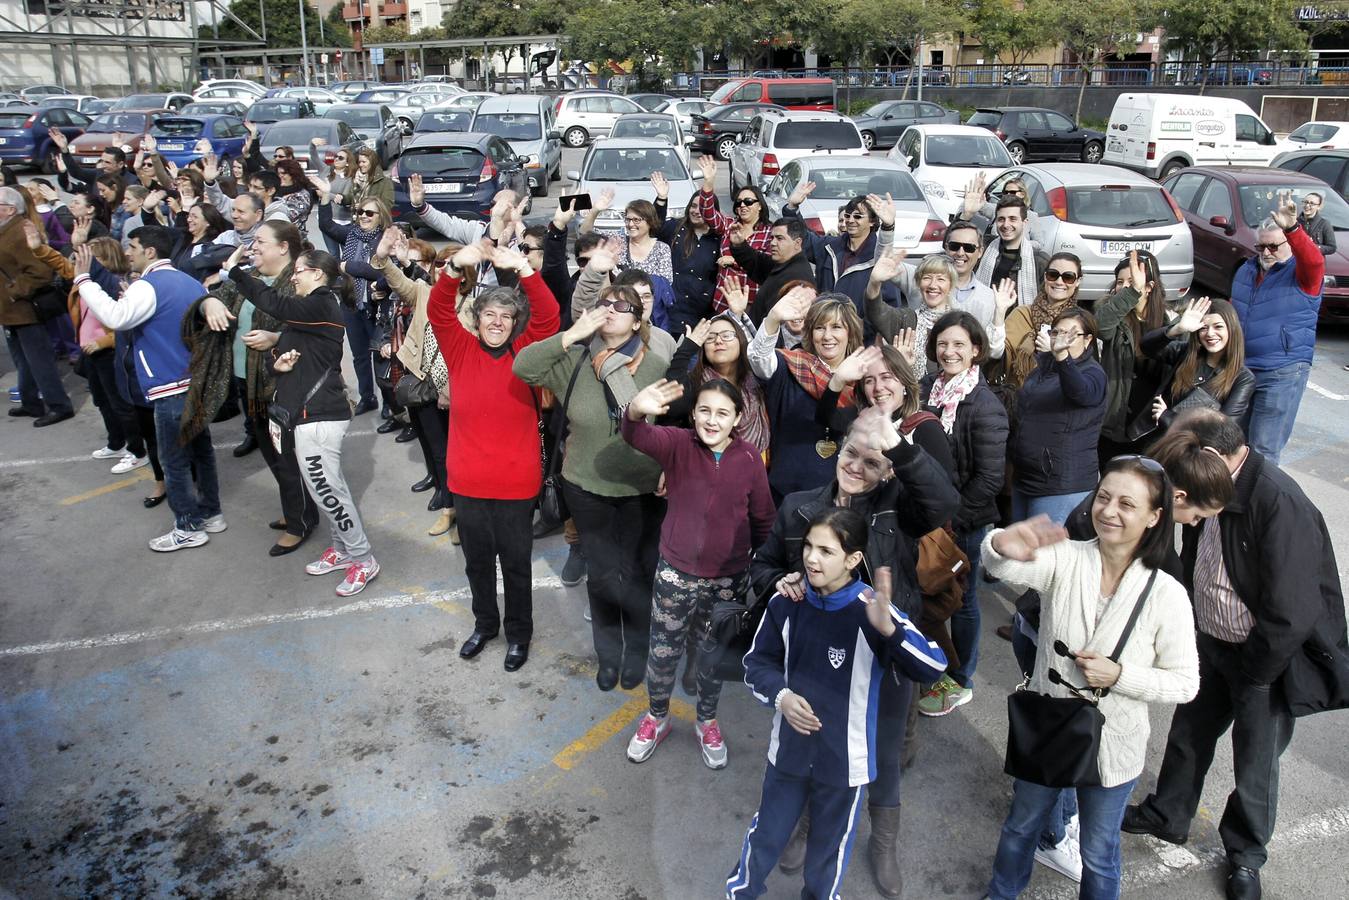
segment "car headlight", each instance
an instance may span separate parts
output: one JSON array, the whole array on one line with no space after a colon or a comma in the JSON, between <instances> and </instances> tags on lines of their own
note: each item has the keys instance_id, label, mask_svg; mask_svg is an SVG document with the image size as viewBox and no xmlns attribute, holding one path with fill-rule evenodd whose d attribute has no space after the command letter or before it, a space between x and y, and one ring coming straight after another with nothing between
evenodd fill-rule
<instances>
[{"instance_id":1,"label":"car headlight","mask_svg":"<svg viewBox=\"0 0 1349 900\"><path fill-rule=\"evenodd\" d=\"M925 195L941 199L947 199L947 191L943 185L934 181L922 181L920 185Z\"/></svg>"},{"instance_id":2,"label":"car headlight","mask_svg":"<svg viewBox=\"0 0 1349 900\"><path fill-rule=\"evenodd\" d=\"M1323 287L1336 287L1336 277L1333 275L1327 274L1323 276Z\"/></svg>"}]
</instances>

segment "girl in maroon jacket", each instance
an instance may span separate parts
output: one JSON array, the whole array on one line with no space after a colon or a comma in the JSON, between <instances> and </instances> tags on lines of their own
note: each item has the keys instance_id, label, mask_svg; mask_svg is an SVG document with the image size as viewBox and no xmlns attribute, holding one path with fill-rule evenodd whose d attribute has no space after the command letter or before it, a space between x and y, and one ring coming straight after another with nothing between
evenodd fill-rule
<instances>
[{"instance_id":1,"label":"girl in maroon jacket","mask_svg":"<svg viewBox=\"0 0 1349 900\"><path fill-rule=\"evenodd\" d=\"M711 612L716 601L742 599L749 588L748 568L753 550L770 534L776 513L758 448L733 434L745 407L739 389L721 378L700 385L691 411L692 429L648 425L644 418L664 415L672 402L682 396L683 386L665 379L644 388L632 399L620 424L625 441L659 462L664 472L668 505L661 532L659 563L655 578L647 677L650 711L642 716L626 753L632 762L644 762L670 732L669 699L689 629L696 627L700 644L696 733L705 764L714 770L725 767L728 755L715 716L721 685L710 669L716 648L710 636Z\"/></svg>"}]
</instances>

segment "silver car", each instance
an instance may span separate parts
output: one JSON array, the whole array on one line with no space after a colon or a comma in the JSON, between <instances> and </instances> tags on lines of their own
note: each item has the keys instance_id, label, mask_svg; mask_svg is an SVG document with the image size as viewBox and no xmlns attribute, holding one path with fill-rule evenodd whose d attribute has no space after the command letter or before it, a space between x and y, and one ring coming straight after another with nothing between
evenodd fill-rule
<instances>
[{"instance_id":1,"label":"silver car","mask_svg":"<svg viewBox=\"0 0 1349 900\"><path fill-rule=\"evenodd\" d=\"M654 201L655 197L649 178L655 172L660 171L669 183L668 210L674 213L682 213L697 188L694 178L685 164L681 148L672 147L666 140L647 138L611 138L596 140L587 151L580 170L569 171L566 177L576 185L572 193L589 193L594 201L605 188L614 190L614 199L609 208L600 212L595 219L596 229L619 232L624 230L623 211L627 203L640 199Z\"/></svg>"},{"instance_id":2,"label":"silver car","mask_svg":"<svg viewBox=\"0 0 1349 900\"><path fill-rule=\"evenodd\" d=\"M1115 166L1077 163L1053 163L1011 167L989 183L982 215L992 220L995 202L1007 182L1020 179L1026 186L1029 206L1036 214L1040 246L1048 253L1071 252L1081 259L1083 277L1078 297L1092 302L1113 290L1115 266L1133 249L1148 250L1157 257L1168 301L1187 295L1194 277L1193 242L1190 229L1172 198L1162 186L1141 174Z\"/></svg>"},{"instance_id":3,"label":"silver car","mask_svg":"<svg viewBox=\"0 0 1349 900\"><path fill-rule=\"evenodd\" d=\"M667 101L654 111L675 116L684 132L693 134L693 115L704 112L714 106L709 101L698 99L675 98Z\"/></svg>"},{"instance_id":4,"label":"silver car","mask_svg":"<svg viewBox=\"0 0 1349 900\"><path fill-rule=\"evenodd\" d=\"M809 228L819 234L839 234L839 217L850 199L873 193L891 196L897 208L893 247L907 250L910 259L940 252L945 223L933 210L917 183L905 167L880 157L818 157L806 156L787 163L764 191L766 201L774 219L780 217L790 195L802 184L813 180L816 187L798 209Z\"/></svg>"}]
</instances>

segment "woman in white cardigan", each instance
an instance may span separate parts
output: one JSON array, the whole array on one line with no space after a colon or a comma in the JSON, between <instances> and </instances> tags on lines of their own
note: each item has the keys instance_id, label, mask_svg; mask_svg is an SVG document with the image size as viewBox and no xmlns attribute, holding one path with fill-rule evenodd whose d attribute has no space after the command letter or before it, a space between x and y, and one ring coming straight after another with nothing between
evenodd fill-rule
<instances>
[{"instance_id":1,"label":"woman in white cardigan","mask_svg":"<svg viewBox=\"0 0 1349 900\"><path fill-rule=\"evenodd\" d=\"M1159 568L1173 541L1172 489L1160 464L1146 457L1128 456L1109 461L1096 490L1091 515L1098 539L1085 542L1068 541L1066 531L1043 515L991 533L982 546L987 569L1003 581L1040 591L1042 603L1038 650L1029 689L1058 697L1074 696L1066 685L1087 689L1110 689L1098 705L1105 719L1098 758L1101 786L1078 787L1082 865L1080 898L1112 900L1120 895L1120 825L1134 784L1142 772L1149 734L1148 703L1186 703L1198 693L1199 672L1191 609L1186 589ZM1029 883L1042 824L1060 790L1016 779L1011 808L1002 830L987 896L995 900L1011 900ZM1108 659L1152 573L1157 577L1117 664ZM1071 659L1054 651L1059 641L1074 655ZM1049 669L1060 672L1063 684L1050 682Z\"/></svg>"}]
</instances>

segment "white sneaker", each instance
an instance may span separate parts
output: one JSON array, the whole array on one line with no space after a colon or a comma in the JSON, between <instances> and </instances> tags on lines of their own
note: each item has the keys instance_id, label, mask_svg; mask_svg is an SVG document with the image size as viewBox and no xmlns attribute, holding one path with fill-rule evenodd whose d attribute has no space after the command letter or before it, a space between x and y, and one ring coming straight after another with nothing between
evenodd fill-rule
<instances>
[{"instance_id":1,"label":"white sneaker","mask_svg":"<svg viewBox=\"0 0 1349 900\"><path fill-rule=\"evenodd\" d=\"M213 534L224 532L228 527L222 513L203 520L203 529L207 532Z\"/></svg>"},{"instance_id":2,"label":"white sneaker","mask_svg":"<svg viewBox=\"0 0 1349 900\"><path fill-rule=\"evenodd\" d=\"M172 552L180 549L198 547L208 542L209 536L203 531L185 531L175 528L166 534L149 541L149 548L157 552Z\"/></svg>"},{"instance_id":3,"label":"white sneaker","mask_svg":"<svg viewBox=\"0 0 1349 900\"><path fill-rule=\"evenodd\" d=\"M1078 840L1067 835L1060 844L1048 850L1037 848L1034 855L1036 861L1080 884L1082 874L1082 862Z\"/></svg>"},{"instance_id":4,"label":"white sneaker","mask_svg":"<svg viewBox=\"0 0 1349 900\"><path fill-rule=\"evenodd\" d=\"M344 569L352 564L351 558L344 553L329 546L318 560L306 565L305 570L308 574L317 576L326 574L340 569Z\"/></svg>"},{"instance_id":5,"label":"white sneaker","mask_svg":"<svg viewBox=\"0 0 1349 900\"><path fill-rule=\"evenodd\" d=\"M373 557L366 562L350 564L347 568L345 578L335 589L337 596L346 597L359 593L365 588L369 581L379 574L380 566Z\"/></svg>"},{"instance_id":6,"label":"white sneaker","mask_svg":"<svg viewBox=\"0 0 1349 900\"><path fill-rule=\"evenodd\" d=\"M1065 829L1066 835L1076 842L1080 842L1080 815L1074 814L1066 825Z\"/></svg>"},{"instance_id":7,"label":"white sneaker","mask_svg":"<svg viewBox=\"0 0 1349 900\"><path fill-rule=\"evenodd\" d=\"M648 759L659 745L671 733L672 721L670 714L661 719L657 719L645 712L639 720L637 729L627 748L627 756L630 761L640 763Z\"/></svg>"},{"instance_id":8,"label":"white sneaker","mask_svg":"<svg viewBox=\"0 0 1349 900\"><path fill-rule=\"evenodd\" d=\"M105 446L96 450L91 453L91 458L99 460L112 459L120 458L125 454L125 450L115 450Z\"/></svg>"},{"instance_id":9,"label":"white sneaker","mask_svg":"<svg viewBox=\"0 0 1349 900\"><path fill-rule=\"evenodd\" d=\"M695 732L698 739L703 759L708 768L716 770L724 768L728 761L727 749L715 718L707 723L695 722Z\"/></svg>"},{"instance_id":10,"label":"white sneaker","mask_svg":"<svg viewBox=\"0 0 1349 900\"><path fill-rule=\"evenodd\" d=\"M111 474L123 474L146 466L149 462L148 456L144 457L137 457L133 454L127 452L111 469Z\"/></svg>"}]
</instances>

